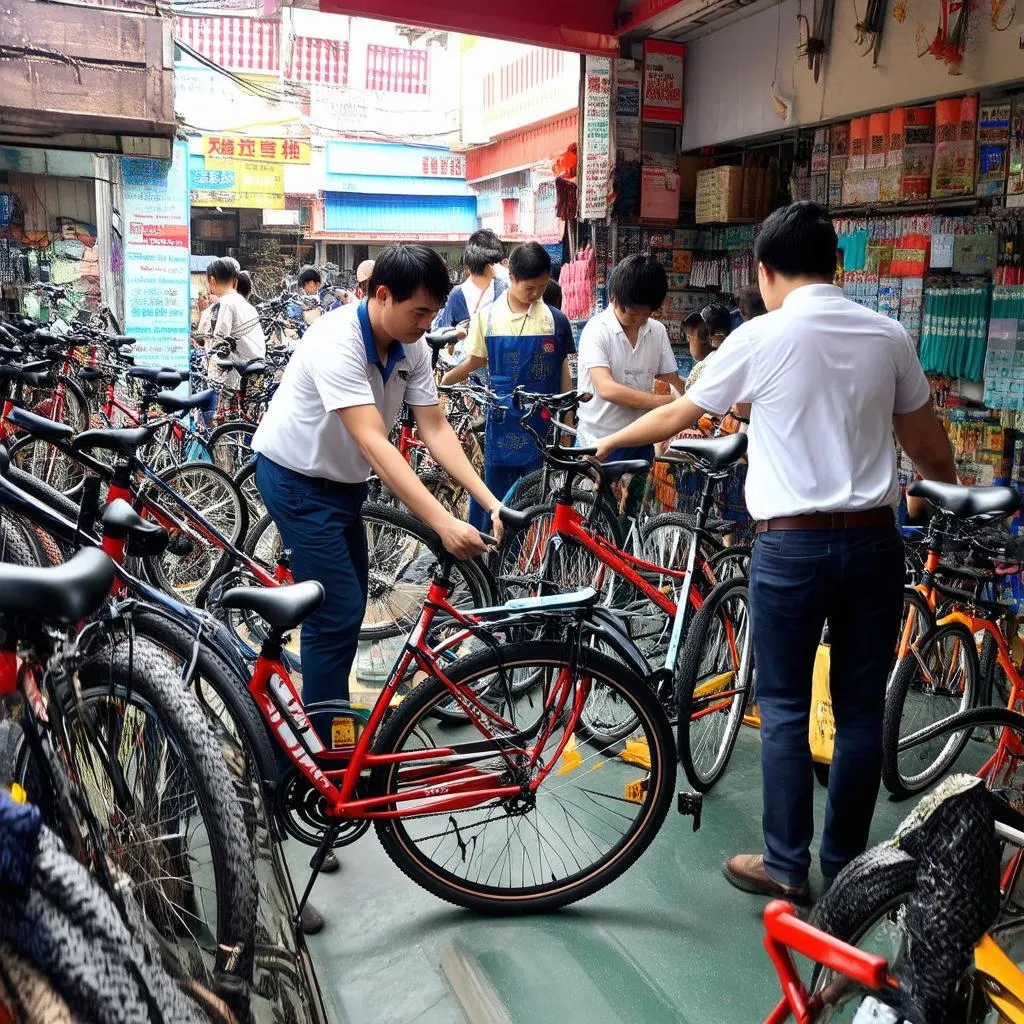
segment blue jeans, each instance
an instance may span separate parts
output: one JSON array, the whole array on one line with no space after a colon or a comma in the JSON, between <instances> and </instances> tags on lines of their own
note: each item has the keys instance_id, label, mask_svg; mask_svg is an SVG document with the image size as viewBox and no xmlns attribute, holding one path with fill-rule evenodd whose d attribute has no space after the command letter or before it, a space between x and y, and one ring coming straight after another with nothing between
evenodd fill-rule
<instances>
[{"instance_id":1,"label":"blue jeans","mask_svg":"<svg viewBox=\"0 0 1024 1024\"><path fill-rule=\"evenodd\" d=\"M499 501L503 501L509 490L524 476L543 465L539 453L535 460L523 466L495 465L485 461L484 472L484 482ZM490 517L486 510L471 498L469 521L476 529L490 534L492 525Z\"/></svg>"},{"instance_id":2,"label":"blue jeans","mask_svg":"<svg viewBox=\"0 0 1024 1024\"><path fill-rule=\"evenodd\" d=\"M349 677L357 648L366 602L368 571L368 549L360 510L367 494L365 484L341 490L323 488L322 483L288 469L257 453L255 477L259 491L291 557L292 572L296 582L314 579L322 583L327 594L323 606L303 622L301 637L302 699L306 706L324 700L349 698Z\"/></svg>"},{"instance_id":3,"label":"blue jeans","mask_svg":"<svg viewBox=\"0 0 1024 1024\"><path fill-rule=\"evenodd\" d=\"M827 531L769 531L758 536L753 549L750 590L757 695L761 717L765 866L771 876L783 884L796 886L807 882L813 833L813 776L808 734L813 667L824 624L828 621L831 646L831 695L836 731L820 853L822 873L830 879L866 847L880 780L885 690L901 619L904 570L903 542L895 526Z\"/></svg>"}]
</instances>

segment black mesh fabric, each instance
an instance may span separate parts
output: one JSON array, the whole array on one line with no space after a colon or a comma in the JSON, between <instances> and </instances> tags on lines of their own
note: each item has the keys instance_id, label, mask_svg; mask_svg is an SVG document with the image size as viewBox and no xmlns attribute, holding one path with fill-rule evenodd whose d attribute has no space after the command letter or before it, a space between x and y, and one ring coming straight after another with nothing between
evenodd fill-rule
<instances>
[{"instance_id":1,"label":"black mesh fabric","mask_svg":"<svg viewBox=\"0 0 1024 1024\"><path fill-rule=\"evenodd\" d=\"M976 784L960 788L937 803L917 828L905 836L901 845L918 861L916 886L906 910L907 952L898 972L908 997L923 1019L931 1024L952 1024L963 1019L963 1009L958 1000L958 988L971 962L973 947L995 920L999 909L1000 846L995 836L991 795L977 779Z\"/></svg>"}]
</instances>

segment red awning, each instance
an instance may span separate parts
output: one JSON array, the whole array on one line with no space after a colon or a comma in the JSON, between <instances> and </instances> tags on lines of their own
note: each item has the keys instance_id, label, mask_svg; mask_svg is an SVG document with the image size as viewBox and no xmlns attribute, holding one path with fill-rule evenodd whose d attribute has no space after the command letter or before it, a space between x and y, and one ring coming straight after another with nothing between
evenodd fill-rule
<instances>
[{"instance_id":1,"label":"red awning","mask_svg":"<svg viewBox=\"0 0 1024 1024\"><path fill-rule=\"evenodd\" d=\"M470 182L531 166L541 160L553 159L559 155L572 143L577 141L578 129L578 110L574 110L508 134L492 143L469 150L466 154L466 180Z\"/></svg>"},{"instance_id":2,"label":"red awning","mask_svg":"<svg viewBox=\"0 0 1024 1024\"><path fill-rule=\"evenodd\" d=\"M520 0L511 6L482 3L478 0L437 0L429 4L414 0L320 0L320 11L366 17L466 34L490 37L540 46L615 57L619 56L619 45L616 33L617 0L564 0L556 5L547 0Z\"/></svg>"}]
</instances>

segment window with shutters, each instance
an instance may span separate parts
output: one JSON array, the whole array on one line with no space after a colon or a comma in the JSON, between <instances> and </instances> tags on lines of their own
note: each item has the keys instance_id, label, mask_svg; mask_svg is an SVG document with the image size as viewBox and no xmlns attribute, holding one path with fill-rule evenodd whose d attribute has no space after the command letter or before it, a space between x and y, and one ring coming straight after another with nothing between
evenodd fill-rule
<instances>
[{"instance_id":1,"label":"window with shutters","mask_svg":"<svg viewBox=\"0 0 1024 1024\"><path fill-rule=\"evenodd\" d=\"M370 44L367 49L366 78L366 89L374 91L426 95L428 91L428 54L426 49L416 49Z\"/></svg>"}]
</instances>

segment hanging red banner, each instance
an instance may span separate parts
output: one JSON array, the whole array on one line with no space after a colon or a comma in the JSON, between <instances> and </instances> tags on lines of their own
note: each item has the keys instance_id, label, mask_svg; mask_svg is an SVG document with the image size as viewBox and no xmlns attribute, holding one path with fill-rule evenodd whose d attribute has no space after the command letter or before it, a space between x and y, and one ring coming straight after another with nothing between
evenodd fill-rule
<instances>
[{"instance_id":1,"label":"hanging red banner","mask_svg":"<svg viewBox=\"0 0 1024 1024\"><path fill-rule=\"evenodd\" d=\"M685 48L683 44L648 38L643 41L643 74L642 119L647 121L676 124L683 124L683 83Z\"/></svg>"}]
</instances>

